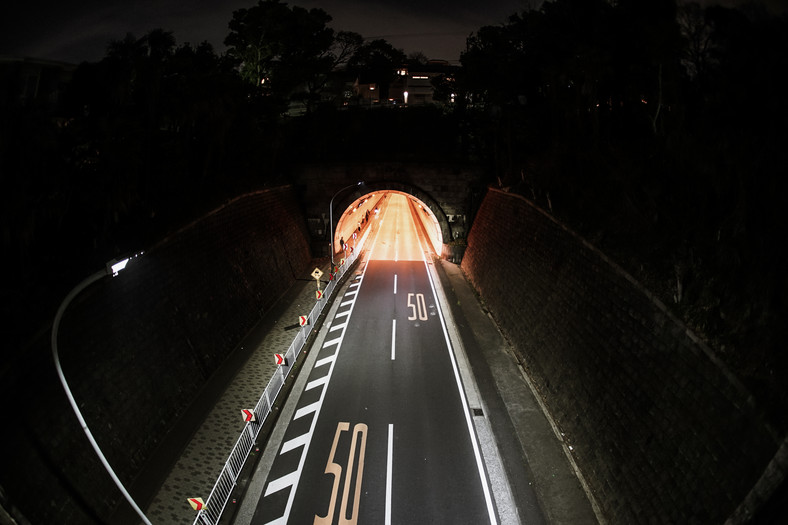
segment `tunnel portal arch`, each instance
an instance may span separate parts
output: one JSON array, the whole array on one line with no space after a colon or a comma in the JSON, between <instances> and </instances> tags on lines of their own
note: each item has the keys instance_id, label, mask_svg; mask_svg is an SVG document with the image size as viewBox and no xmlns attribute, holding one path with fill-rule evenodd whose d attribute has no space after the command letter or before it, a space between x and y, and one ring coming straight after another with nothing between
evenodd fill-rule
<instances>
[{"instance_id":1,"label":"tunnel portal arch","mask_svg":"<svg viewBox=\"0 0 788 525\"><path fill-rule=\"evenodd\" d=\"M453 240L451 226L445 213L438 203L427 193L417 187L393 181L365 183L358 188L341 199L335 209L338 213L333 232L333 248L337 252L340 241L344 235L343 231L354 210L362 208L364 204L374 207L374 200L367 202L368 196L377 194L394 193L404 194L412 198L424 211L439 232L437 236L428 230L428 235L432 242L434 251L440 256L442 252L442 246L437 245L436 239L444 245ZM352 219L354 223L359 221Z\"/></svg>"}]
</instances>

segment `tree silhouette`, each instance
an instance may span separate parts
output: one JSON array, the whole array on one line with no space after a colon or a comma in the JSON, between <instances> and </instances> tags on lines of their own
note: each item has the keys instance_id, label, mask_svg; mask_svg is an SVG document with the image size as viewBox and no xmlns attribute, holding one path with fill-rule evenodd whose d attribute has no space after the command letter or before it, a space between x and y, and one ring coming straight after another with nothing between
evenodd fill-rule
<instances>
[{"instance_id":1,"label":"tree silhouette","mask_svg":"<svg viewBox=\"0 0 788 525\"><path fill-rule=\"evenodd\" d=\"M336 48L334 31L326 26L332 19L324 10L315 8L308 10L295 6L291 8L277 0L260 0L255 7L235 11L229 26L231 31L225 40L229 55L238 62L242 77L257 88L259 94L272 97L280 112L284 112L291 100L312 101L318 88L325 84L325 79L336 65L337 57L332 56L332 48L338 50L340 57L344 48L341 44L351 40L345 34Z\"/></svg>"},{"instance_id":2,"label":"tree silhouette","mask_svg":"<svg viewBox=\"0 0 788 525\"><path fill-rule=\"evenodd\" d=\"M348 71L358 76L366 75L368 82L378 84L381 99L388 99L389 87L396 75L396 69L406 63L406 55L400 50L396 49L389 43L382 39L376 39L362 45L349 60L347 66Z\"/></svg>"}]
</instances>

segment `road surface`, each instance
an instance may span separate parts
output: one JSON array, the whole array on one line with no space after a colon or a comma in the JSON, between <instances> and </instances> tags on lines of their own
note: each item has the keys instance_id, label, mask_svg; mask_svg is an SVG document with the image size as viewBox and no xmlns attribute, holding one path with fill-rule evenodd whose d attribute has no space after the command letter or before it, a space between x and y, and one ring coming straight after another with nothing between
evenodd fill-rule
<instances>
[{"instance_id":1,"label":"road surface","mask_svg":"<svg viewBox=\"0 0 788 525\"><path fill-rule=\"evenodd\" d=\"M391 193L377 220L380 224L367 245L369 252L358 274L345 290L321 347L310 350L318 353L308 378L271 469L251 523L256 524L329 524L497 523L496 512L454 356L424 254L425 241L420 239L407 197Z\"/></svg>"}]
</instances>

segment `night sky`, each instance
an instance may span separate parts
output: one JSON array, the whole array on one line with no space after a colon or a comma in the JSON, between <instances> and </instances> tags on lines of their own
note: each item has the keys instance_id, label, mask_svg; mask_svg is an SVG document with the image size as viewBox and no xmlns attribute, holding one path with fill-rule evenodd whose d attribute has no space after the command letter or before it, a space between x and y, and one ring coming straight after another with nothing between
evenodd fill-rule
<instances>
[{"instance_id":1,"label":"night sky","mask_svg":"<svg viewBox=\"0 0 788 525\"><path fill-rule=\"evenodd\" d=\"M189 1L161 0L66 0L62 2L32 0L16 5L5 4L0 9L3 28L0 32L0 55L36 57L75 63L102 59L109 41L121 39L129 32L138 37L155 28L172 31L179 45L188 42L195 45L207 39L219 53L225 50L223 43L234 10L255 6L257 0L193 0ZM361 2L350 0L299 0L287 3L307 8L320 7L333 17L332 29L356 31L366 38L383 38L407 53L421 51L430 58L458 61L468 35L482 26L504 23L509 15L529 7L529 0L498 0L491 2L472 0L368 0Z\"/></svg>"},{"instance_id":2,"label":"night sky","mask_svg":"<svg viewBox=\"0 0 788 525\"><path fill-rule=\"evenodd\" d=\"M178 44L209 41L220 54L225 49L223 43L234 10L255 5L255 0L64 0L29 0L15 3L3 2L0 11L0 56L40 58L75 63L98 60L104 57L108 41L122 39L128 32L138 37L155 28L172 31ZM333 17L333 29L354 31L366 38L383 38L407 53L421 51L429 58L457 62L468 35L483 26L503 24L510 14L541 5L541 0L364 0L299 0L287 3L307 8L320 7ZM776 12L786 12L787 0L760 0ZM719 0L724 5L737 5L745 0Z\"/></svg>"}]
</instances>

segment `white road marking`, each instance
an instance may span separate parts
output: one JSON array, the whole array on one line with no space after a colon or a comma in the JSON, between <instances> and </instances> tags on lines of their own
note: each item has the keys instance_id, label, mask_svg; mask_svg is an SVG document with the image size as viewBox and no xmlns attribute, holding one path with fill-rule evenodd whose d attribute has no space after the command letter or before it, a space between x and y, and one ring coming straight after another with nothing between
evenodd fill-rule
<instances>
[{"instance_id":1,"label":"white road marking","mask_svg":"<svg viewBox=\"0 0 788 525\"><path fill-rule=\"evenodd\" d=\"M308 383L305 388L307 391L327 383L327 375L322 377L314 380Z\"/></svg>"},{"instance_id":2,"label":"white road marking","mask_svg":"<svg viewBox=\"0 0 788 525\"><path fill-rule=\"evenodd\" d=\"M280 452L280 455L289 452L294 449L304 445L311 439L311 433L306 433L284 443Z\"/></svg>"},{"instance_id":3,"label":"white road marking","mask_svg":"<svg viewBox=\"0 0 788 525\"><path fill-rule=\"evenodd\" d=\"M469 434L485 499L491 525L497 525L497 519L488 481L480 451L479 446L459 372L443 314L441 309L432 275L429 268L427 259L424 255L424 251L420 236L416 235L430 285L443 332L462 406L464 413ZM415 229L415 224L411 215L411 220Z\"/></svg>"},{"instance_id":4,"label":"white road marking","mask_svg":"<svg viewBox=\"0 0 788 525\"><path fill-rule=\"evenodd\" d=\"M325 342L324 343L322 347L324 349L334 345L336 345L340 343L342 339L341 335L340 338L335 339Z\"/></svg>"},{"instance_id":5,"label":"white road marking","mask_svg":"<svg viewBox=\"0 0 788 525\"><path fill-rule=\"evenodd\" d=\"M270 482L267 487L265 492L265 496L283 489L290 486L294 485L298 478L298 472L294 472L277 479Z\"/></svg>"},{"instance_id":6,"label":"white road marking","mask_svg":"<svg viewBox=\"0 0 788 525\"><path fill-rule=\"evenodd\" d=\"M295 414L293 420L298 419L306 415L317 411L320 407L320 400L311 404L301 408L297 410Z\"/></svg>"},{"instance_id":7,"label":"white road marking","mask_svg":"<svg viewBox=\"0 0 788 525\"><path fill-rule=\"evenodd\" d=\"M396 319L392 319L392 329L391 350L391 360L395 360L395 347L396 325Z\"/></svg>"},{"instance_id":8,"label":"white road marking","mask_svg":"<svg viewBox=\"0 0 788 525\"><path fill-rule=\"evenodd\" d=\"M396 294L397 294L397 274L394 274L394 288L393 293Z\"/></svg>"},{"instance_id":9,"label":"white road marking","mask_svg":"<svg viewBox=\"0 0 788 525\"><path fill-rule=\"evenodd\" d=\"M337 344L336 352L332 355L326 357L315 362L313 369L320 366L330 363L329 369L325 377L326 387L322 391L318 401L308 406L297 410L294 419L314 411L314 416L303 447L298 465L295 471L270 483L264 496L292 485L283 515L275 520L270 521L267 525L277 524L286 524L289 518L298 485L308 452L314 430L318 420L322 406L334 368L335 362L340 350L345 333L344 329L338 338L324 343L322 349ZM294 447L299 445L303 436L287 442ZM349 315L351 315L355 304L355 300L347 302L351 305Z\"/></svg>"},{"instance_id":10,"label":"white road marking","mask_svg":"<svg viewBox=\"0 0 788 525\"><path fill-rule=\"evenodd\" d=\"M317 361L316 362L314 366L315 367L319 367L332 362L336 359L336 355L333 355L326 357Z\"/></svg>"},{"instance_id":11,"label":"white road marking","mask_svg":"<svg viewBox=\"0 0 788 525\"><path fill-rule=\"evenodd\" d=\"M388 424L388 438L387 461L386 488L385 515L385 525L391 525L392 488L392 477L393 455L393 424Z\"/></svg>"},{"instance_id":12,"label":"white road marking","mask_svg":"<svg viewBox=\"0 0 788 525\"><path fill-rule=\"evenodd\" d=\"M347 325L347 323L343 324L341 324L332 326L329 330L329 332L331 332L345 328Z\"/></svg>"},{"instance_id":13,"label":"white road marking","mask_svg":"<svg viewBox=\"0 0 788 525\"><path fill-rule=\"evenodd\" d=\"M468 405L460 377L459 372L445 322L437 297L434 282L425 258L424 263L433 296L436 301L436 305L449 355L464 413L469 434L486 503L491 525L497 525L497 518L495 514L495 510L485 470Z\"/></svg>"}]
</instances>

